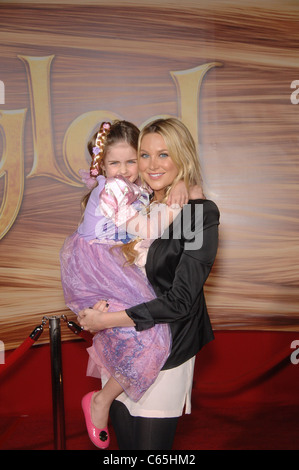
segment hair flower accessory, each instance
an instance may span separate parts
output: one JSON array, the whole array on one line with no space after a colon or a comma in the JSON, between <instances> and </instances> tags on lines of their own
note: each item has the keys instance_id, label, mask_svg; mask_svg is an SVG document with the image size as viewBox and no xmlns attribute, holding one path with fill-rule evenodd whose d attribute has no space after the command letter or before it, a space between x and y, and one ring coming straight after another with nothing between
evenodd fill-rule
<instances>
[{"instance_id":1,"label":"hair flower accessory","mask_svg":"<svg viewBox=\"0 0 299 470\"><path fill-rule=\"evenodd\" d=\"M93 146L93 153L96 157L99 153L100 151L100 148L95 146L94 148Z\"/></svg>"},{"instance_id":2,"label":"hair flower accessory","mask_svg":"<svg viewBox=\"0 0 299 470\"><path fill-rule=\"evenodd\" d=\"M84 169L80 169L79 172L79 174L83 183L84 183L89 190L93 189L96 186L97 182L96 178L95 177L90 175L90 171Z\"/></svg>"}]
</instances>

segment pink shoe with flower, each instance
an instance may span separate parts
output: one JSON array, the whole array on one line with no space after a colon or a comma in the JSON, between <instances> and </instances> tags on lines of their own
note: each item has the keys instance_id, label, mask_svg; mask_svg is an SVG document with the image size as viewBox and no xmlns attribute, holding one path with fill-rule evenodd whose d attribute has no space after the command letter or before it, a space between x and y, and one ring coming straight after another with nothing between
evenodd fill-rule
<instances>
[{"instance_id":1,"label":"pink shoe with flower","mask_svg":"<svg viewBox=\"0 0 299 470\"><path fill-rule=\"evenodd\" d=\"M91 402L93 394L97 392L93 391L85 395L82 399L81 403L85 418L86 425L89 437L95 446L101 449L107 449L110 443L110 438L109 434L108 427L101 429L94 426L91 419Z\"/></svg>"}]
</instances>

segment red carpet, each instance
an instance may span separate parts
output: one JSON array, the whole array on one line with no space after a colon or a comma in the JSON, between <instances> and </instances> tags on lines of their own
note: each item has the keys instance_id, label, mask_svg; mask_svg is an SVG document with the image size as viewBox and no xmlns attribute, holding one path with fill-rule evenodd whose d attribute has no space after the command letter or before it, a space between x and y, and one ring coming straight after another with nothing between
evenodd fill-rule
<instances>
[{"instance_id":1,"label":"red carpet","mask_svg":"<svg viewBox=\"0 0 299 470\"><path fill-rule=\"evenodd\" d=\"M193 392L192 415L185 415L180 420L173 450L299 450L299 365L292 364L289 357L293 350L289 347L293 341L299 339L297 333L249 332L215 332L216 340L207 346L197 357ZM10 369L1 379L0 426L0 450L54 450L52 414L51 371L49 345L32 347L21 360ZM97 450L90 442L86 433L84 420L80 405L82 395L88 391L97 388L98 381L85 376L87 355L85 349L88 344L84 341L62 343L66 439L66 450ZM118 450L113 430L111 427L111 445L109 450Z\"/></svg>"},{"instance_id":2,"label":"red carpet","mask_svg":"<svg viewBox=\"0 0 299 470\"><path fill-rule=\"evenodd\" d=\"M226 407L205 407L200 410L195 409L192 416L184 416L180 421L173 450L299 450L299 414L298 407L294 406L281 405L276 407L264 406L258 412L255 408L243 407L230 408ZM43 414L44 415L15 416L1 416L1 450L53 450L53 432L51 415ZM85 431L84 422L79 412L67 417L66 424L66 450L97 450L90 442ZM109 450L118 450L117 443L111 427L111 435L112 441Z\"/></svg>"}]
</instances>

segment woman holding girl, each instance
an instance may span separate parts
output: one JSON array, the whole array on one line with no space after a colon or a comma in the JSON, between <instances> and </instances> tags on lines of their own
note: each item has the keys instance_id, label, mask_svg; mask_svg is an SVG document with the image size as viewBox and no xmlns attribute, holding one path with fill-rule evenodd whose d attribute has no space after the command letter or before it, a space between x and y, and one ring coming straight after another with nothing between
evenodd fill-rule
<instances>
[{"instance_id":1,"label":"woman holding girl","mask_svg":"<svg viewBox=\"0 0 299 470\"><path fill-rule=\"evenodd\" d=\"M132 401L125 393L120 394L111 406L110 414L117 436L120 449L127 450L136 450L171 449L178 419L182 414L185 407L186 414L191 412L191 392L195 357L202 347L214 338L206 305L203 288L215 260L218 244L219 211L215 203L203 197L194 200L191 196L189 201L175 218L162 236L152 242L149 248L145 267L147 276L156 294L156 298L135 305L125 309L107 312L102 302L97 303L94 309L85 309L79 312L79 322L84 328L93 331L101 331L116 327L134 327L138 332L147 331L158 325L169 325L171 338L171 348L170 353L155 381L137 402ZM193 185L201 185L201 178L198 157L193 138L182 122L174 118L157 120L147 125L141 132L139 137L138 162L141 179L151 187L154 195L153 200L162 204L177 182L183 180L187 189ZM93 405L94 416L101 413L101 391Z\"/></svg>"},{"instance_id":2,"label":"woman holding girl","mask_svg":"<svg viewBox=\"0 0 299 470\"><path fill-rule=\"evenodd\" d=\"M74 234L67 238L60 253L61 267L61 276L66 305L77 315L84 308L94 306L99 299L105 299L105 310L119 310L155 298L155 294L143 271L147 248L153 240L153 229L160 221L160 233L181 209L172 209L165 205L155 204L155 217L148 218L149 197L151 192L146 185L141 185L138 179L137 150L139 130L132 124L126 121L118 121L112 124L106 122L102 124L88 145L92 158L91 169L86 181L92 189L86 198L87 202L83 220ZM123 391L134 401L138 401L154 381L167 358L169 353L171 340L169 326L162 324L143 332L137 332L134 327L106 329L97 333L94 338L93 345L88 351L90 356L88 368L88 375L100 377L107 382L101 391L101 413L90 413L99 392L91 392L83 398L82 404L90 437L94 444L101 448L106 448L109 444L109 435L107 424L110 406L113 400ZM178 201L184 200L186 193L184 184L179 183L173 197ZM126 262L134 247L139 251L134 264Z\"/></svg>"}]
</instances>

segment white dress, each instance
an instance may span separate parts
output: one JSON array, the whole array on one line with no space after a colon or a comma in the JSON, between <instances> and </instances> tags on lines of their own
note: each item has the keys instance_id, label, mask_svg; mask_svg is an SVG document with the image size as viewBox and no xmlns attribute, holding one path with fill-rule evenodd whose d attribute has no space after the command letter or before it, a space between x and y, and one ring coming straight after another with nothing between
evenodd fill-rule
<instances>
[{"instance_id":1,"label":"white dress","mask_svg":"<svg viewBox=\"0 0 299 470\"><path fill-rule=\"evenodd\" d=\"M177 367L160 372L156 380L149 388L138 402L134 402L124 392L115 399L122 402L127 408L131 416L154 418L180 417L183 413L185 407L185 414L191 414L191 397L195 359L195 356ZM102 385L106 384L106 378L102 376Z\"/></svg>"}]
</instances>

